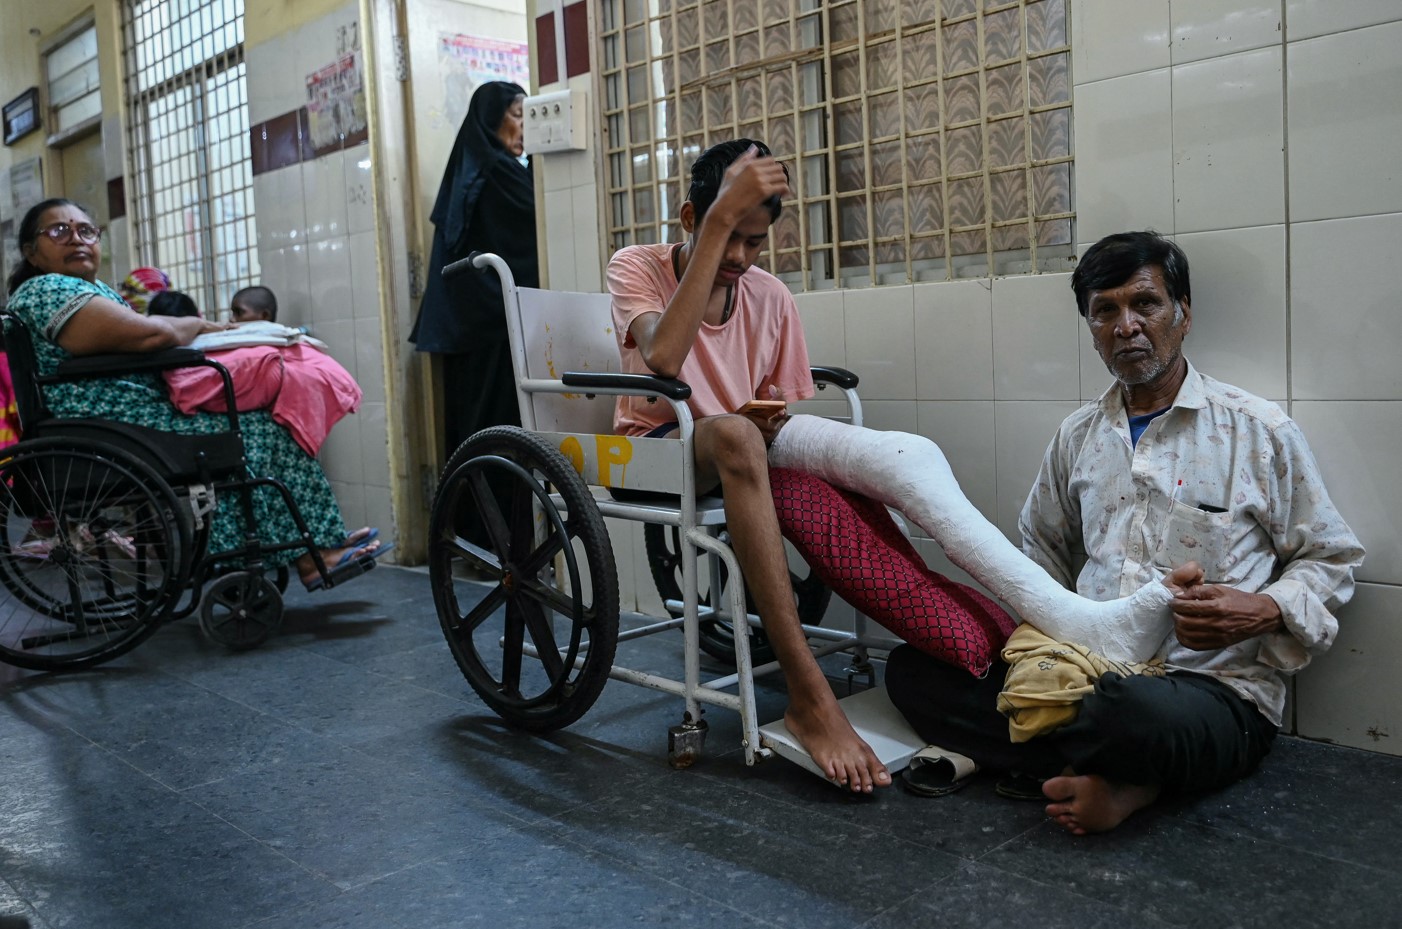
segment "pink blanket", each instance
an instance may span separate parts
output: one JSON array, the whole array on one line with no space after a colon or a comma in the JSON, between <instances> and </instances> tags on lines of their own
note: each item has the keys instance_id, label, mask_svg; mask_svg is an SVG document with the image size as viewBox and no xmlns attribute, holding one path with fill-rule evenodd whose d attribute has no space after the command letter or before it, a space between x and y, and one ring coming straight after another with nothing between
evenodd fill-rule
<instances>
[{"instance_id":1,"label":"pink blanket","mask_svg":"<svg viewBox=\"0 0 1402 929\"><path fill-rule=\"evenodd\" d=\"M270 408L273 420L287 428L301 447L315 457L331 429L345 414L357 411L363 394L353 377L329 355L307 344L295 343L287 347L255 346L208 353L212 359L227 367L234 383L236 408L241 412ZM174 369L164 374L173 404L186 415L197 411L224 412L226 408L221 379L216 371L207 367Z\"/></svg>"}]
</instances>

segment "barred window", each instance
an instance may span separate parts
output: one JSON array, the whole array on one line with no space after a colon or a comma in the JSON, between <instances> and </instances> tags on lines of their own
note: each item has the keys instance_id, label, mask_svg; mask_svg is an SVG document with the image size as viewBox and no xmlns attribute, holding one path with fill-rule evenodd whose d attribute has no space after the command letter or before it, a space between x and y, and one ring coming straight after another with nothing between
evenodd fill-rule
<instances>
[{"instance_id":1,"label":"barred window","mask_svg":"<svg viewBox=\"0 0 1402 929\"><path fill-rule=\"evenodd\" d=\"M763 139L791 169L791 198L772 230L764 261L772 271L798 290L1025 272L1052 268L1073 253L1071 194L1071 94L1066 0L600 0L600 97L606 150L608 244L615 249L631 243L681 241L677 215L691 162L711 143L739 137Z\"/></svg>"},{"instance_id":2,"label":"barred window","mask_svg":"<svg viewBox=\"0 0 1402 929\"><path fill-rule=\"evenodd\" d=\"M191 294L209 317L227 307L234 291L256 281L259 274L254 221L245 70L243 59L243 0L127 0L123 3L129 148L132 166L133 239L141 263L158 266L170 275L173 287Z\"/></svg>"}]
</instances>

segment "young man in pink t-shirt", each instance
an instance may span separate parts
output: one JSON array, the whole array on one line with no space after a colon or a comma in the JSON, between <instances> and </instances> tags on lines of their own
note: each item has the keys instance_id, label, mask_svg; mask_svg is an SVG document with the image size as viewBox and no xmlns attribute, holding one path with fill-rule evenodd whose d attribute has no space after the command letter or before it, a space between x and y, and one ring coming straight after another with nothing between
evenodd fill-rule
<instances>
[{"instance_id":1,"label":"young man in pink t-shirt","mask_svg":"<svg viewBox=\"0 0 1402 929\"><path fill-rule=\"evenodd\" d=\"M713 145L692 167L692 185L679 216L688 241L680 245L630 246L619 251L609 263L608 278L624 371L680 378L691 385L698 487L722 486L731 542L786 678L791 700L784 719L829 778L862 793L891 782L889 773L847 720L807 644L794 603L782 538L770 487L767 450L786 418L735 414L751 399L802 400L814 392L795 304L785 286L762 269L752 267L764 245L787 188L787 171L762 144L741 140ZM665 422L661 405L621 400L615 423L620 433L664 435L676 424Z\"/></svg>"}]
</instances>

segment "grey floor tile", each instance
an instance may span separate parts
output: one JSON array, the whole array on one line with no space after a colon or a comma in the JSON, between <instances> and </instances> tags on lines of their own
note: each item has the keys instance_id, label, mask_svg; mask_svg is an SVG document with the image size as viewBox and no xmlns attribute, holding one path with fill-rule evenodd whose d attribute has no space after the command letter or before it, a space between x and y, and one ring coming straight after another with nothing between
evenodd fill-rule
<instances>
[{"instance_id":1,"label":"grey floor tile","mask_svg":"<svg viewBox=\"0 0 1402 929\"><path fill-rule=\"evenodd\" d=\"M922 798L906 793L897 785L874 791L870 798L858 798L781 759L774 759L754 768L713 765L700 775L829 817L844 824L874 829L889 837L966 858L975 858L1047 821L1041 804L1012 801L994 795L992 776L975 775L961 792L937 798Z\"/></svg>"},{"instance_id":2,"label":"grey floor tile","mask_svg":"<svg viewBox=\"0 0 1402 929\"><path fill-rule=\"evenodd\" d=\"M116 701L98 716L70 722L83 736L161 783L176 789L235 775L246 767L279 760L294 746L306 743L310 734L257 710L190 684L160 688L158 699L136 687L129 702Z\"/></svg>"},{"instance_id":3,"label":"grey floor tile","mask_svg":"<svg viewBox=\"0 0 1402 929\"><path fill-rule=\"evenodd\" d=\"M22 831L68 823L114 823L113 829L153 829L190 819L193 811L176 794L104 749L70 733L59 732L46 739L8 740L3 747L5 753L0 775L0 838L12 831Z\"/></svg>"},{"instance_id":4,"label":"grey floor tile","mask_svg":"<svg viewBox=\"0 0 1402 929\"><path fill-rule=\"evenodd\" d=\"M527 823L550 818L623 789L664 766L662 757L640 759L627 749L568 731L540 734L514 730L483 708L359 746L361 750L406 772L447 789L482 800L490 798Z\"/></svg>"},{"instance_id":5,"label":"grey floor tile","mask_svg":"<svg viewBox=\"0 0 1402 929\"><path fill-rule=\"evenodd\" d=\"M16 925L15 920L22 920L27 921L28 929L49 929L48 925L39 915L37 911L24 900L7 881L0 880L0 920L9 920ZM9 925L1 921L0 925Z\"/></svg>"},{"instance_id":6,"label":"grey floor tile","mask_svg":"<svg viewBox=\"0 0 1402 929\"><path fill-rule=\"evenodd\" d=\"M811 810L775 801L685 772L676 772L640 787L560 817L562 838L659 878L687 874L698 890L742 911L763 915L768 922L782 926L854 925L876 913L889 901L903 899L954 870L960 860L951 855L901 842L872 829L840 823ZM918 856L920 868L891 867L892 861L907 861Z\"/></svg>"},{"instance_id":7,"label":"grey floor tile","mask_svg":"<svg viewBox=\"0 0 1402 929\"><path fill-rule=\"evenodd\" d=\"M7 834L0 850L0 871L20 895L29 901L51 927L175 929L241 927L263 912L332 896L336 889L228 824L207 816L171 825L139 829L123 828L118 821L65 822Z\"/></svg>"},{"instance_id":8,"label":"grey floor tile","mask_svg":"<svg viewBox=\"0 0 1402 929\"><path fill-rule=\"evenodd\" d=\"M240 929L418 929L398 921L377 899L379 895L369 890L357 888L349 891L342 891L332 898L285 908L260 916Z\"/></svg>"},{"instance_id":9,"label":"grey floor tile","mask_svg":"<svg viewBox=\"0 0 1402 929\"><path fill-rule=\"evenodd\" d=\"M1147 810L1106 835L1074 837L1049 824L989 854L981 862L1034 881L1055 874L1061 888L1117 906L1138 908L1149 915L1175 925L1240 927L1247 929L1287 926L1362 927L1396 923L1396 901L1402 898L1402 879L1394 874L1288 848L1278 844L1230 834Z\"/></svg>"},{"instance_id":10,"label":"grey floor tile","mask_svg":"<svg viewBox=\"0 0 1402 929\"><path fill-rule=\"evenodd\" d=\"M235 777L189 789L182 795L309 870L345 888L368 881L416 863L457 852L471 838L520 825L507 803L492 795L476 796L447 783L436 783L404 771L395 764L347 747L316 745L285 761L245 770Z\"/></svg>"},{"instance_id":11,"label":"grey floor tile","mask_svg":"<svg viewBox=\"0 0 1402 929\"><path fill-rule=\"evenodd\" d=\"M769 912L738 909L716 901L718 888L711 883L711 877L677 868L667 875L653 875L534 828L473 839L459 854L401 871L355 891L398 903L389 912L400 924L418 929L455 929L472 926L512 929L577 926L602 929L673 926L691 929L739 929L771 925Z\"/></svg>"},{"instance_id":12,"label":"grey floor tile","mask_svg":"<svg viewBox=\"0 0 1402 929\"><path fill-rule=\"evenodd\" d=\"M1402 874L1402 857L1396 853L1402 829L1402 758L1281 736L1257 773L1221 792L1192 800L1179 815L1233 833L1270 840L1287 846Z\"/></svg>"},{"instance_id":13,"label":"grey floor tile","mask_svg":"<svg viewBox=\"0 0 1402 929\"><path fill-rule=\"evenodd\" d=\"M922 891L883 910L869 922L863 924L863 929L906 929L937 926L941 929L987 929L992 926L1019 929L1167 929L1172 926L1134 907L1122 907L1091 899L1058 886L1056 873L1045 874L1035 880L1005 872L977 862L963 862L955 872Z\"/></svg>"}]
</instances>

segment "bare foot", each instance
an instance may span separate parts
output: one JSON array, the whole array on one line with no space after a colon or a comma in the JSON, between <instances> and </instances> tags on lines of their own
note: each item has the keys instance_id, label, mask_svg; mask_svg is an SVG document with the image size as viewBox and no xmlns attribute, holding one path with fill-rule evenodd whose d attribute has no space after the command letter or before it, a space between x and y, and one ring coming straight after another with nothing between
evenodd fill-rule
<instances>
[{"instance_id":1,"label":"bare foot","mask_svg":"<svg viewBox=\"0 0 1402 929\"><path fill-rule=\"evenodd\" d=\"M808 705L801 708L791 704L785 713L785 723L830 780L857 793L871 793L874 786L888 786L892 783L890 774L871 749L857 734L834 699L819 707Z\"/></svg>"},{"instance_id":2,"label":"bare foot","mask_svg":"<svg viewBox=\"0 0 1402 929\"><path fill-rule=\"evenodd\" d=\"M1043 785L1043 793L1051 802L1045 808L1046 813L1065 829L1077 835L1108 831L1118 826L1133 813L1149 805L1159 796L1159 786L1124 784L1110 781L1098 775L1064 775L1048 779Z\"/></svg>"}]
</instances>

